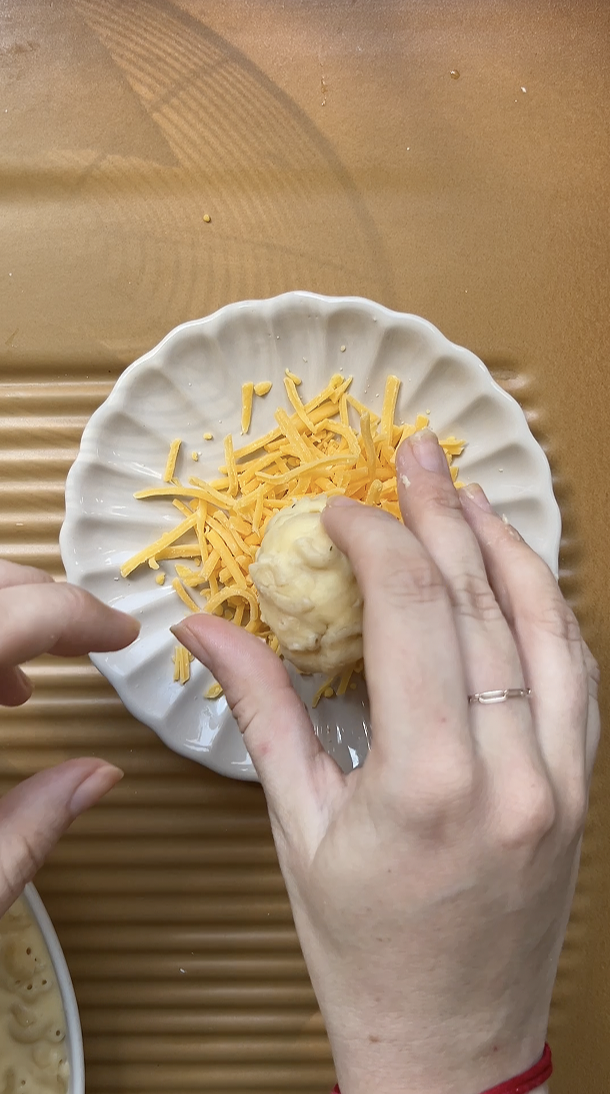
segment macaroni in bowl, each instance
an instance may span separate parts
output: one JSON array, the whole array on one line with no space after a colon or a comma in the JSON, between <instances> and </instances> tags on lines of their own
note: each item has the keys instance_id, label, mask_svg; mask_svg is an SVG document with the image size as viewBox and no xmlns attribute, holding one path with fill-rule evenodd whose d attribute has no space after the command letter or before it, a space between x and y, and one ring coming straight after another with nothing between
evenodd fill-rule
<instances>
[{"instance_id":1,"label":"macaroni in bowl","mask_svg":"<svg viewBox=\"0 0 610 1094\"><path fill-rule=\"evenodd\" d=\"M24 900L20 898L0 920L0 1094L67 1094L69 1087L69 1067L65 1031L65 1018L60 991L45 941Z\"/></svg>"}]
</instances>

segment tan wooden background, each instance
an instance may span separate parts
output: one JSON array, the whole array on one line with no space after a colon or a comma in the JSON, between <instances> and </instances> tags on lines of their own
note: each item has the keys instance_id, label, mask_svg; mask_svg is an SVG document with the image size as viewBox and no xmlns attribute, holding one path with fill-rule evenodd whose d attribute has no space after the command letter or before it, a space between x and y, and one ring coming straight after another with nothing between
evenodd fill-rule
<instances>
[{"instance_id":1,"label":"tan wooden background","mask_svg":"<svg viewBox=\"0 0 610 1094\"><path fill-rule=\"evenodd\" d=\"M178 323L234 300L297 288L364 295L428 317L451 338L472 348L524 405L551 458L565 521L562 580L604 669L608 670L610 597L608 494L609 199L610 5L601 0L86 0L5 0L0 5L0 549L4 556L60 572L57 538L62 516L64 480L86 421L124 367ZM79 753L98 753L123 766L128 776L103 806L79 822L39 879L67 953L82 1008L90 1094L276 1091L324 1094L333 1082L332 1063L292 925L259 788L230 783L175 757L130 717L94 669L84 661L35 666L36 695L24 710L3 713L0 723L0 790L40 767ZM609 755L602 745L579 890L556 993L551 1032L557 1064L553 1094L603 1094L610 1081Z\"/></svg>"}]
</instances>

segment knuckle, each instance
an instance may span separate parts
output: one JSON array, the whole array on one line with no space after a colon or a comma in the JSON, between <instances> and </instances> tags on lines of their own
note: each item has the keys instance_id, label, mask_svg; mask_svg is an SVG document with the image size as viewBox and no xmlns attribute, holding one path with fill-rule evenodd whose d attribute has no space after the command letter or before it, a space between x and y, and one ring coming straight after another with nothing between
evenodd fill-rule
<instances>
[{"instance_id":1,"label":"knuckle","mask_svg":"<svg viewBox=\"0 0 610 1094\"><path fill-rule=\"evenodd\" d=\"M77 634L79 629L90 613L95 613L94 619L101 610L99 603L85 590L66 582L58 587L61 591L57 599L57 608L53 622L49 629L47 648L50 650L59 649L61 644L66 642L70 645L72 638Z\"/></svg>"},{"instance_id":2,"label":"knuckle","mask_svg":"<svg viewBox=\"0 0 610 1094\"><path fill-rule=\"evenodd\" d=\"M381 570L382 591L389 601L395 602L399 607L434 602L448 597L447 589L441 573L429 556L422 552L414 556L388 552L382 561Z\"/></svg>"},{"instance_id":3,"label":"knuckle","mask_svg":"<svg viewBox=\"0 0 610 1094\"><path fill-rule=\"evenodd\" d=\"M455 578L450 589L450 594L453 606L463 615L485 623L497 621L501 616L501 611L486 576L482 573L470 571Z\"/></svg>"},{"instance_id":4,"label":"knuckle","mask_svg":"<svg viewBox=\"0 0 610 1094\"><path fill-rule=\"evenodd\" d=\"M477 781L476 771L471 759L464 756L451 758L447 757L441 761L429 761L412 772L411 786L405 802L403 793L404 807L410 819L421 832L431 835L439 833L445 826L462 818L470 811L476 791Z\"/></svg>"},{"instance_id":5,"label":"knuckle","mask_svg":"<svg viewBox=\"0 0 610 1094\"><path fill-rule=\"evenodd\" d=\"M571 645L577 645L580 654L581 648L581 636L579 624L573 612L560 595L556 595L547 602L538 606L537 616L539 623L546 633Z\"/></svg>"},{"instance_id":6,"label":"knuckle","mask_svg":"<svg viewBox=\"0 0 610 1094\"><path fill-rule=\"evenodd\" d=\"M582 644L583 656L586 670L593 688L595 696L601 680L601 673L599 664L587 645L583 640Z\"/></svg>"},{"instance_id":7,"label":"knuckle","mask_svg":"<svg viewBox=\"0 0 610 1094\"><path fill-rule=\"evenodd\" d=\"M39 852L35 844L25 832L15 832L10 835L3 835L0 845L0 885L12 895L17 896L36 873L43 863L44 858Z\"/></svg>"},{"instance_id":8,"label":"knuckle","mask_svg":"<svg viewBox=\"0 0 610 1094\"><path fill-rule=\"evenodd\" d=\"M522 779L513 793L507 793L505 805L500 823L500 842L506 850L520 850L537 846L540 842L554 827L557 817L557 809L551 784L538 774L533 780Z\"/></svg>"},{"instance_id":9,"label":"knuckle","mask_svg":"<svg viewBox=\"0 0 610 1094\"><path fill-rule=\"evenodd\" d=\"M84 590L79 587L68 582L64 582L61 587L66 609L76 614L82 612L85 605L89 603L91 594L89 594Z\"/></svg>"},{"instance_id":10,"label":"knuckle","mask_svg":"<svg viewBox=\"0 0 610 1094\"><path fill-rule=\"evenodd\" d=\"M584 776L573 781L571 785L567 787L562 795L562 811L565 825L570 836L580 835L584 827L588 810L588 794Z\"/></svg>"},{"instance_id":11,"label":"knuckle","mask_svg":"<svg viewBox=\"0 0 610 1094\"><path fill-rule=\"evenodd\" d=\"M464 521L459 495L449 477L445 478L441 475L426 476L426 481L422 481L418 491L427 506L434 506L455 515L460 521Z\"/></svg>"},{"instance_id":12,"label":"knuckle","mask_svg":"<svg viewBox=\"0 0 610 1094\"><path fill-rule=\"evenodd\" d=\"M226 696L229 707L242 735L247 734L248 730L251 726L257 714L257 706L252 696L246 691L238 695L232 694L232 689L226 690Z\"/></svg>"}]
</instances>

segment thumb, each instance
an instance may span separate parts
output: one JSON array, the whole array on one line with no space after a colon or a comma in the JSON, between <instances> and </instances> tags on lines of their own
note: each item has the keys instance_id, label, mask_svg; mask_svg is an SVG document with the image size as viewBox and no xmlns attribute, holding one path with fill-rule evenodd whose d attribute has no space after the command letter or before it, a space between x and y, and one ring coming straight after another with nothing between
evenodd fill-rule
<instances>
[{"instance_id":1,"label":"thumb","mask_svg":"<svg viewBox=\"0 0 610 1094\"><path fill-rule=\"evenodd\" d=\"M98 759L85 758L70 761L35 775L21 783L0 799L0 916L9 908L35 874L62 835L76 817L93 805L121 779L123 774L119 769Z\"/></svg>"},{"instance_id":2,"label":"thumb","mask_svg":"<svg viewBox=\"0 0 610 1094\"><path fill-rule=\"evenodd\" d=\"M270 809L283 827L292 827L291 820L301 827L304 816L315 810L322 779L342 781L343 777L337 765L325 753L316 735L305 707L293 688L283 663L262 640L225 620L202 613L190 617L171 629L180 642L209 669L222 686L230 708L237 722L266 794Z\"/></svg>"}]
</instances>

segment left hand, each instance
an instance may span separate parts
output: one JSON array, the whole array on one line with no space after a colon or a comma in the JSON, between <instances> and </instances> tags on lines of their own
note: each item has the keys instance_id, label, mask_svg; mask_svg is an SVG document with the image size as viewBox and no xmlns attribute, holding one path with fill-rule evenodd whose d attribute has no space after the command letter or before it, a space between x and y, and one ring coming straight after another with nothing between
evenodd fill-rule
<instances>
[{"instance_id":1,"label":"left hand","mask_svg":"<svg viewBox=\"0 0 610 1094\"><path fill-rule=\"evenodd\" d=\"M94 651L108 651L125 647L137 637L140 625L129 616L105 606L85 591L64 583L56 583L43 571L0 560L0 706L18 706L26 702L32 692L32 685L19 665L44 653L71 657ZM123 777L120 770L100 759L84 758L69 761L27 779L0 799L0 916L8 909L34 875L63 833L77 816L93 805Z\"/></svg>"}]
</instances>

